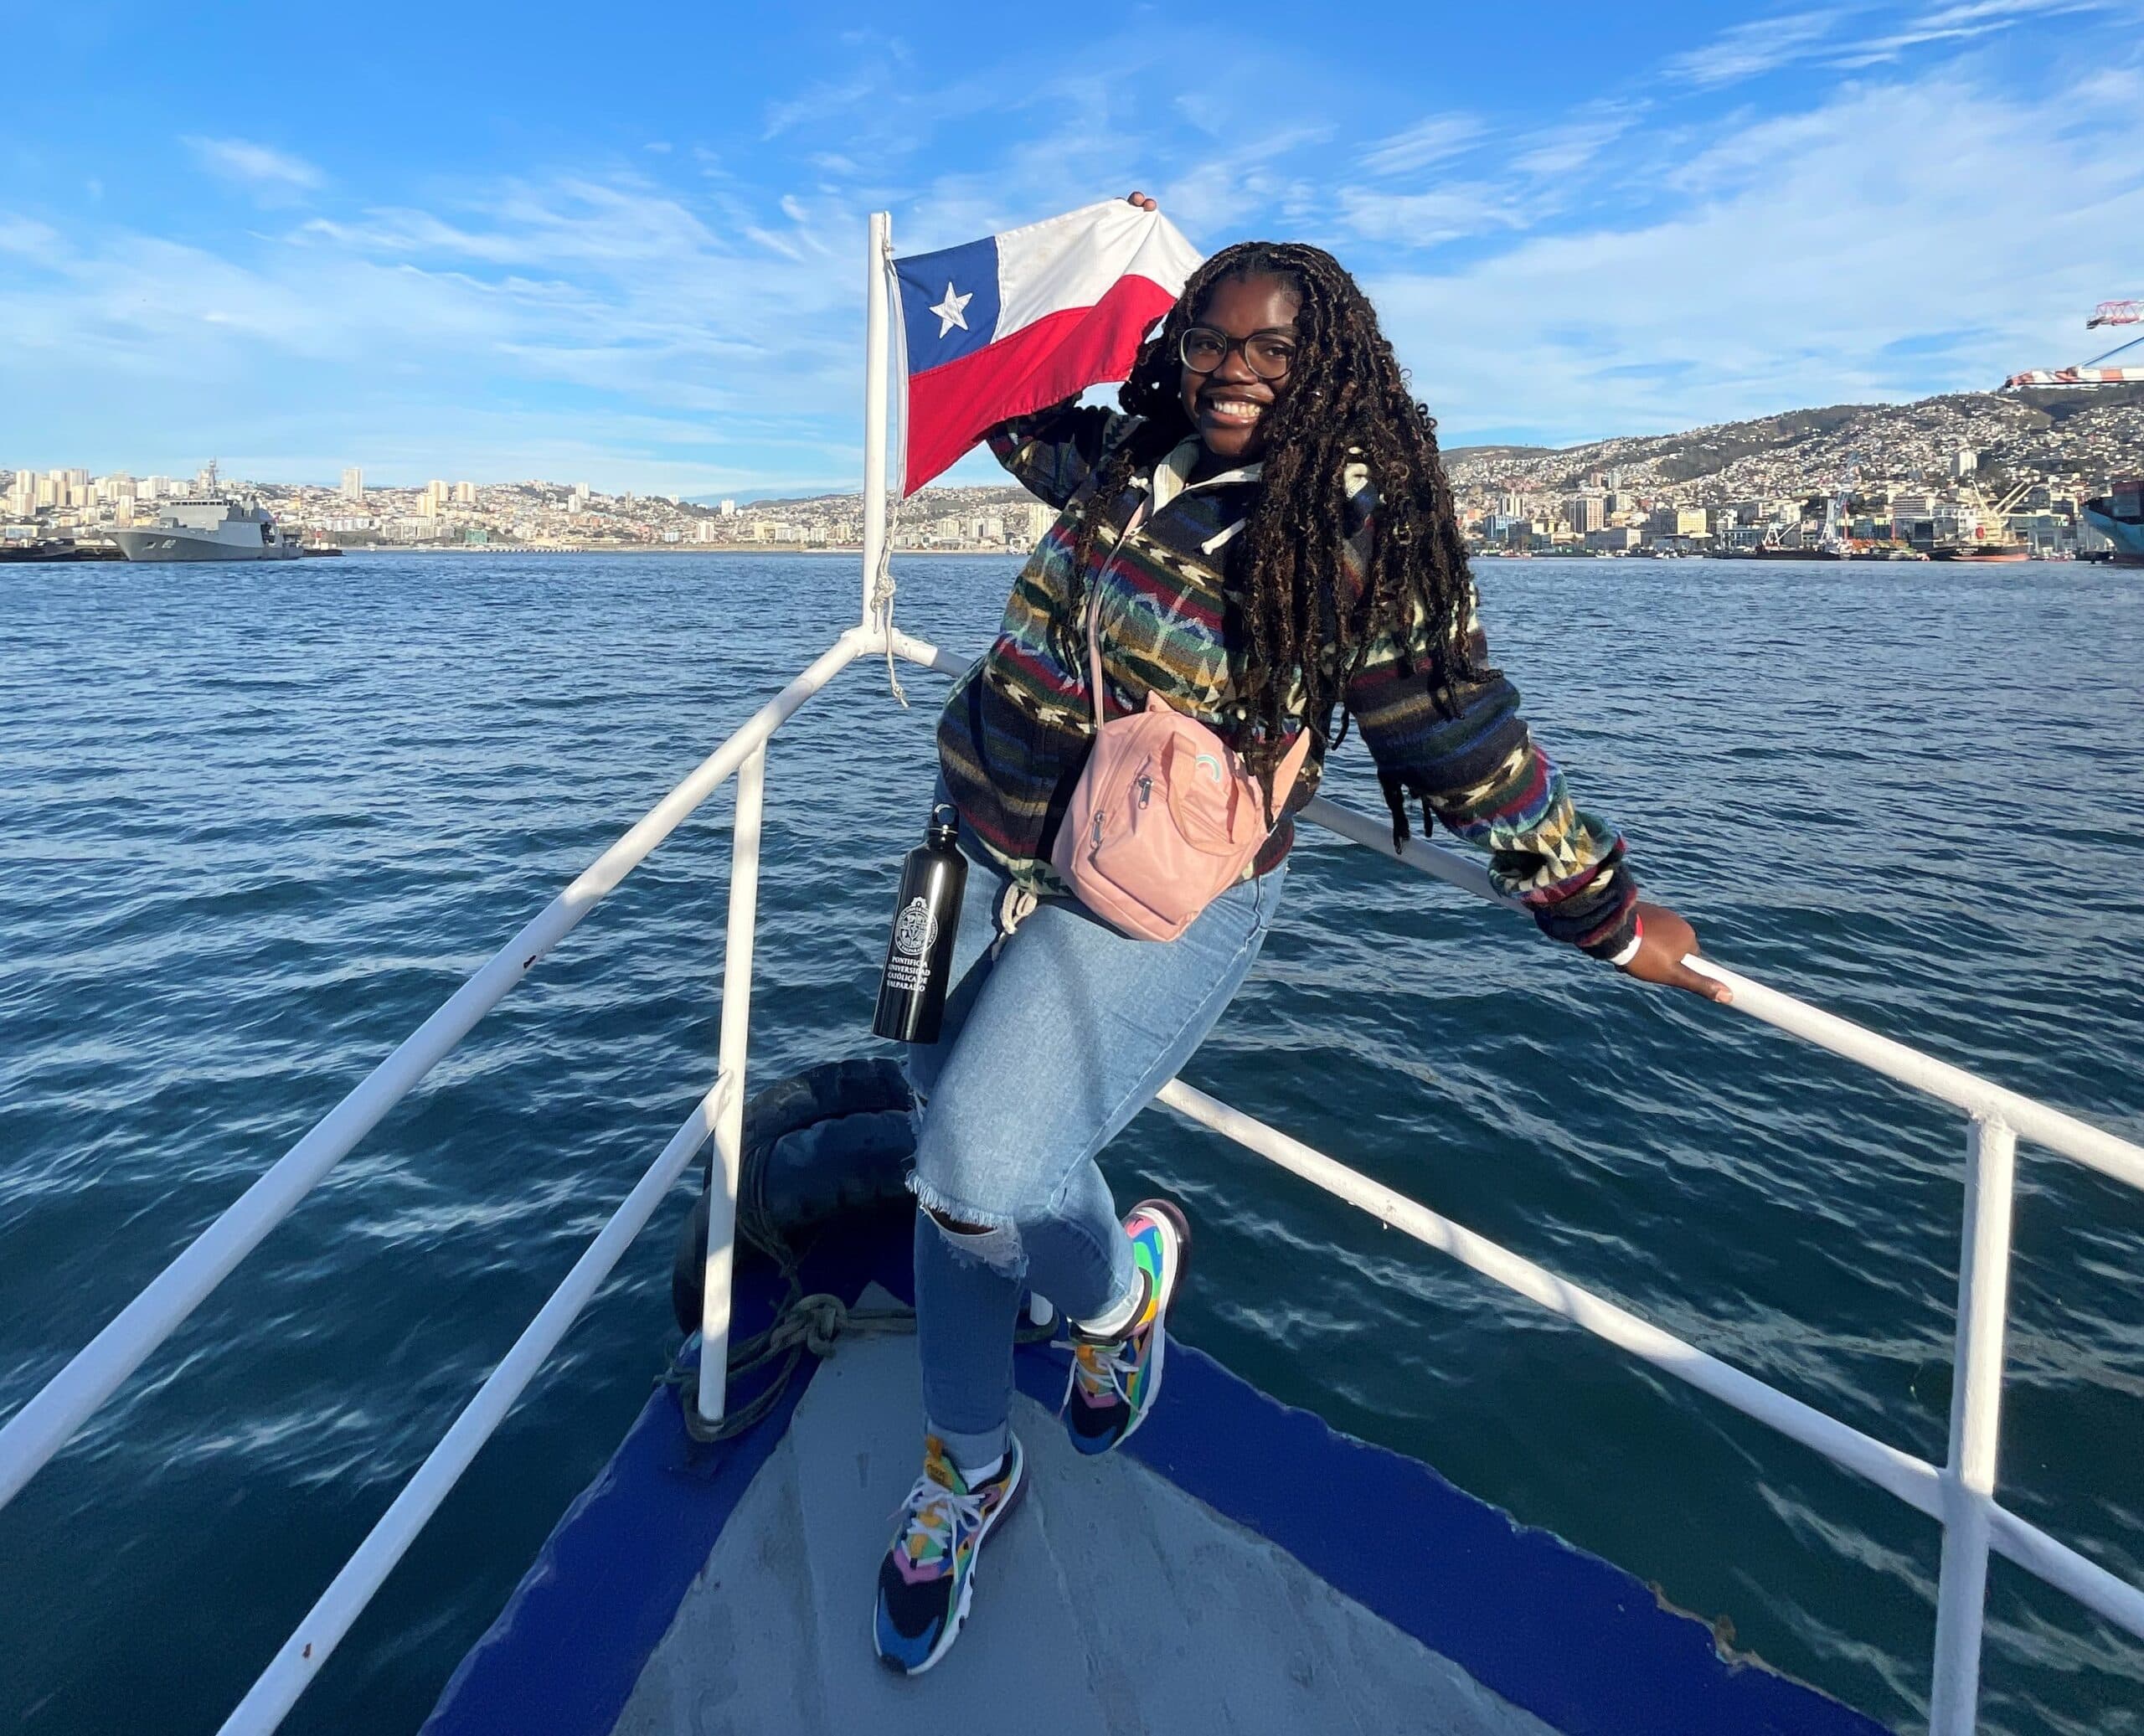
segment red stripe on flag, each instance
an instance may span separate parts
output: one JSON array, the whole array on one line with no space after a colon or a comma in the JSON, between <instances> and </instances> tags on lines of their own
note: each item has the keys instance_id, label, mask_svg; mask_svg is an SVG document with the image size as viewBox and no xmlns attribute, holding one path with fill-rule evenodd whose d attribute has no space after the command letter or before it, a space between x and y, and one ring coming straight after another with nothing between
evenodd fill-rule
<instances>
[{"instance_id":1,"label":"red stripe on flag","mask_svg":"<svg viewBox=\"0 0 2144 1736\"><path fill-rule=\"evenodd\" d=\"M1145 332L1174 305L1176 296L1147 278L1129 275L1118 280L1093 307L1053 312L966 357L910 377L908 384L907 460L902 494L910 495L956 461L991 428L1003 421L1060 403L1092 384L1126 377Z\"/></svg>"}]
</instances>

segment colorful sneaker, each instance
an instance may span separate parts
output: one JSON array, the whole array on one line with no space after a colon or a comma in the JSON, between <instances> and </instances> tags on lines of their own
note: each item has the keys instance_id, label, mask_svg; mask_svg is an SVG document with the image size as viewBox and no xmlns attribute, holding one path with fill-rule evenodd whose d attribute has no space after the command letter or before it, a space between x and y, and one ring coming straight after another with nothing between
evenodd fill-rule
<instances>
[{"instance_id":1,"label":"colorful sneaker","mask_svg":"<svg viewBox=\"0 0 2144 1736\"><path fill-rule=\"evenodd\" d=\"M984 1540L1024 1490L1024 1455L1017 1437L1011 1437L999 1474L970 1488L936 1437L926 1437L925 1469L906 1498L901 1528L880 1569L874 1622L874 1645L879 1661L898 1673L915 1677L930 1668L951 1649L970 1610L976 1558Z\"/></svg>"},{"instance_id":2,"label":"colorful sneaker","mask_svg":"<svg viewBox=\"0 0 2144 1736\"><path fill-rule=\"evenodd\" d=\"M1073 1357L1064 1410L1072 1444L1084 1454L1100 1455L1117 1447L1136 1429L1149 1413L1160 1388L1166 1344L1166 1317L1186 1269L1190 1240L1188 1225L1180 1209L1167 1200L1148 1200L1134 1208L1123 1222L1145 1289L1142 1301L1124 1335L1109 1339L1090 1338L1075 1324L1070 1331Z\"/></svg>"}]
</instances>

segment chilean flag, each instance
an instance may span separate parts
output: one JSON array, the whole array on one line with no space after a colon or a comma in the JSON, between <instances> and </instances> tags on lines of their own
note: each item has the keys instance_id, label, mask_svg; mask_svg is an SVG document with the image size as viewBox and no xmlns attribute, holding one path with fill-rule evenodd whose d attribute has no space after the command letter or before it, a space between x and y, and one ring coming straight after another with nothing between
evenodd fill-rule
<instances>
[{"instance_id":1,"label":"chilean flag","mask_svg":"<svg viewBox=\"0 0 2144 1736\"><path fill-rule=\"evenodd\" d=\"M1115 199L981 240L895 261L907 381L904 497L944 471L994 425L1070 399L1090 385L1125 378L1145 334L1172 307L1201 256L1162 215Z\"/></svg>"}]
</instances>

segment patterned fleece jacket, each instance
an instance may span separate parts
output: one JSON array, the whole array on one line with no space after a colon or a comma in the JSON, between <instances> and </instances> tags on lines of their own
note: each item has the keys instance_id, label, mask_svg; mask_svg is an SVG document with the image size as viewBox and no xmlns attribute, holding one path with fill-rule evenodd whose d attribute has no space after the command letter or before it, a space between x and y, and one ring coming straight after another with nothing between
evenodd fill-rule
<instances>
[{"instance_id":1,"label":"patterned fleece jacket","mask_svg":"<svg viewBox=\"0 0 2144 1736\"><path fill-rule=\"evenodd\" d=\"M1015 581L999 633L987 654L956 683L938 724L941 770L970 847L1038 894L1065 895L1048 856L1094 736L1083 625L1069 580L1083 511L1098 510L1103 524L1079 596L1098 599L1106 717L1131 714L1151 693L1239 742L1249 724L1231 684L1230 632L1245 589L1240 539L1260 485L1259 466L1249 465L1195 483L1187 479L1199 446L1188 440L1111 502L1090 498L1109 454L1136 426L1135 420L1094 406L1065 405L1002 425L989 436L992 451L1015 478L1060 513ZM1433 701L1426 634L1418 621L1410 645L1387 636L1374 644L1345 700L1376 765L1400 839L1410 796L1455 835L1488 849L1494 884L1525 904L1545 934L1606 959L1632 940L1636 891L1616 832L1572 806L1558 767L1529 736L1514 686L1499 674L1460 688L1442 709ZM1351 471L1350 533L1335 585L1359 589L1377 532L1377 497L1365 471ZM1322 757L1315 745L1284 815L1253 867L1261 873L1279 864L1293 841L1292 814L1317 791ZM1143 498L1150 512L1110 559L1110 546ZM1477 621L1471 623L1477 653L1486 651Z\"/></svg>"}]
</instances>

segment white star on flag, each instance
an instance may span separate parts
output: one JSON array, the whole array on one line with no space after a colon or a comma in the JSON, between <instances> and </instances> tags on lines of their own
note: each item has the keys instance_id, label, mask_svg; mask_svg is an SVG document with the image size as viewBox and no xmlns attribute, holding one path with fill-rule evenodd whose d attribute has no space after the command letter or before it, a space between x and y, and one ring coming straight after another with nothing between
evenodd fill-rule
<instances>
[{"instance_id":1,"label":"white star on flag","mask_svg":"<svg viewBox=\"0 0 2144 1736\"><path fill-rule=\"evenodd\" d=\"M973 296L973 292L956 296L952 283L948 281L944 298L941 302L930 307L928 311L941 318L941 337L945 337L956 324L964 330L969 329L962 311Z\"/></svg>"}]
</instances>

